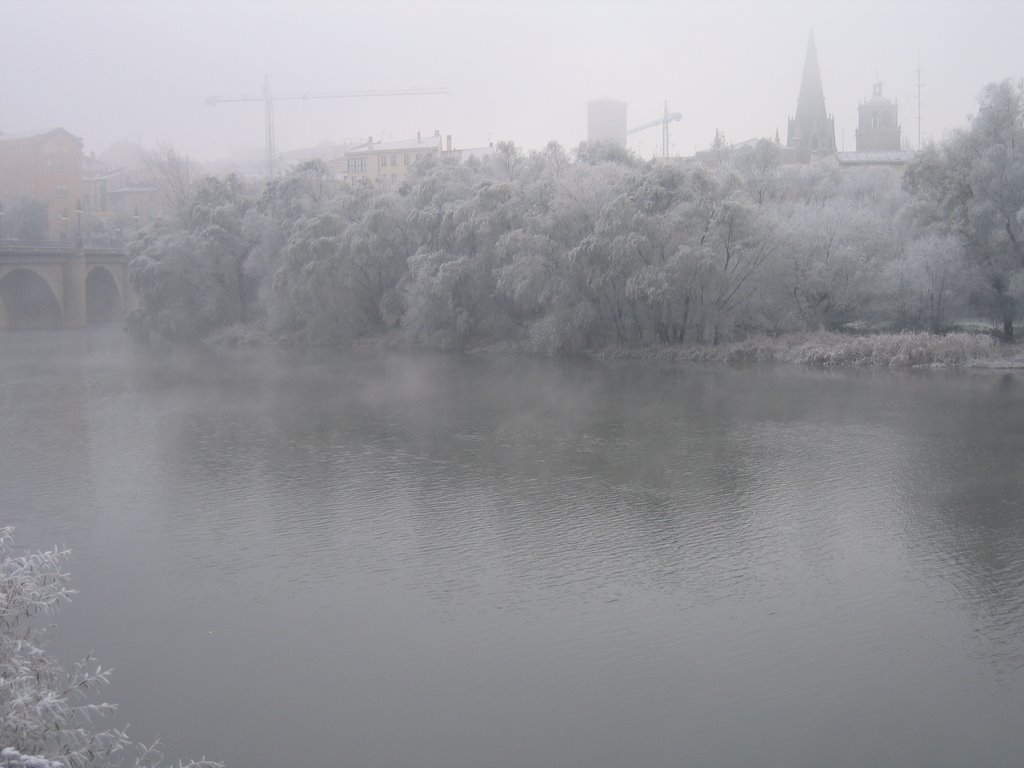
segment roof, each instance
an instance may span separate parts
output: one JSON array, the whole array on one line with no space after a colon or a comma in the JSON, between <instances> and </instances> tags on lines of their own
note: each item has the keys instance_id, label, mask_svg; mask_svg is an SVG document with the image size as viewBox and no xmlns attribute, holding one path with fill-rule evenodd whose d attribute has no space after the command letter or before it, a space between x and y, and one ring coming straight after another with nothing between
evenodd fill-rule
<instances>
[{"instance_id":1,"label":"roof","mask_svg":"<svg viewBox=\"0 0 1024 768\"><path fill-rule=\"evenodd\" d=\"M900 165L908 163L914 156L914 151L863 151L859 152L836 152L836 158L839 164L848 166L855 165Z\"/></svg>"},{"instance_id":2,"label":"roof","mask_svg":"<svg viewBox=\"0 0 1024 768\"><path fill-rule=\"evenodd\" d=\"M763 141L767 141L774 145L776 144L773 140L761 137L762 138L752 138L731 144L728 148L731 150L743 150L756 147Z\"/></svg>"},{"instance_id":3,"label":"roof","mask_svg":"<svg viewBox=\"0 0 1024 768\"><path fill-rule=\"evenodd\" d=\"M152 185L140 184L142 185L127 185L108 192L112 195L121 195L141 193L149 193L156 192L157 188Z\"/></svg>"},{"instance_id":4,"label":"roof","mask_svg":"<svg viewBox=\"0 0 1024 768\"><path fill-rule=\"evenodd\" d=\"M97 182L111 179L115 179L123 175L124 171L120 169L114 170L92 171L83 171L82 178L83 182Z\"/></svg>"},{"instance_id":5,"label":"roof","mask_svg":"<svg viewBox=\"0 0 1024 768\"><path fill-rule=\"evenodd\" d=\"M346 155L367 152L394 152L408 150L435 150L442 147L442 138L439 134L426 136L393 142L374 142L371 147L367 142L347 150Z\"/></svg>"},{"instance_id":6,"label":"roof","mask_svg":"<svg viewBox=\"0 0 1024 768\"><path fill-rule=\"evenodd\" d=\"M488 145L490 146L459 149L453 151L458 156L460 160L465 161L474 158L481 159L495 155L495 149L493 145Z\"/></svg>"},{"instance_id":7,"label":"roof","mask_svg":"<svg viewBox=\"0 0 1024 768\"><path fill-rule=\"evenodd\" d=\"M713 154L717 152L727 153L744 151L756 148L763 142L767 142L773 146L782 149L783 147L774 140L766 137L755 137L726 145L716 150L715 146L710 146L704 149L697 150L695 154Z\"/></svg>"},{"instance_id":8,"label":"roof","mask_svg":"<svg viewBox=\"0 0 1024 768\"><path fill-rule=\"evenodd\" d=\"M26 141L41 141L55 134L62 134L81 144L83 139L74 135L62 128L58 127L53 129L32 131L10 134L0 133L0 143Z\"/></svg>"}]
</instances>

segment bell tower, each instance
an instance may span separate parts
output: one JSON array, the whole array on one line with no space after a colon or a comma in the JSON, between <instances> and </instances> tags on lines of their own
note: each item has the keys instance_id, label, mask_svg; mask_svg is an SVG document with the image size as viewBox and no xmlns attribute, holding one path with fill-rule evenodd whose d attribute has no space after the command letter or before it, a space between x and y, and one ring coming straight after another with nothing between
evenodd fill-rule
<instances>
[{"instance_id":1,"label":"bell tower","mask_svg":"<svg viewBox=\"0 0 1024 768\"><path fill-rule=\"evenodd\" d=\"M898 119L898 105L893 101L883 96L881 82L874 84L872 99L862 102L858 107L858 127L856 133L856 148L857 152L874 151L901 151L901 129Z\"/></svg>"}]
</instances>

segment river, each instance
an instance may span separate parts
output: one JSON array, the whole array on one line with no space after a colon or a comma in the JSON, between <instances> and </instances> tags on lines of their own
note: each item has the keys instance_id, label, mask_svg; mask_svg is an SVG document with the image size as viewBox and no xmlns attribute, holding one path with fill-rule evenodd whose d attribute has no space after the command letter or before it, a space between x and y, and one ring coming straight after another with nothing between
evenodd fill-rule
<instances>
[{"instance_id":1,"label":"river","mask_svg":"<svg viewBox=\"0 0 1024 768\"><path fill-rule=\"evenodd\" d=\"M1019 766L1024 749L1024 384L1021 373L701 367L668 370L641 364L258 348L186 349L135 345L114 328L77 331L0 333L0 523L13 524L21 547L71 546L68 567L81 594L58 616L54 650L68 660L91 652L115 671L108 693L135 740L163 739L170 758L212 756L235 768L623 766Z\"/></svg>"}]
</instances>

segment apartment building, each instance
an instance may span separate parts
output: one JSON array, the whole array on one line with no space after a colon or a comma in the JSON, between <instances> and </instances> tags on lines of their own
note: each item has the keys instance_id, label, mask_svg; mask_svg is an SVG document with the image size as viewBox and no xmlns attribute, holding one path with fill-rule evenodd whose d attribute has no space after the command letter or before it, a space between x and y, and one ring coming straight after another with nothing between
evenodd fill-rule
<instances>
[{"instance_id":1,"label":"apartment building","mask_svg":"<svg viewBox=\"0 0 1024 768\"><path fill-rule=\"evenodd\" d=\"M365 143L348 150L340 161L333 164L333 169L350 185L358 183L364 179L374 181L386 189L397 189L411 168L420 158L430 156L440 158L445 150L440 132L436 130L433 135L425 137L418 133L414 139L392 142L374 142L372 137ZM451 152L451 136L447 140L447 149Z\"/></svg>"},{"instance_id":2,"label":"apartment building","mask_svg":"<svg viewBox=\"0 0 1024 768\"><path fill-rule=\"evenodd\" d=\"M47 238L55 240L75 239L75 211L83 202L82 171L83 163L82 140L62 128L47 131L19 134L0 134L0 202L6 208L14 198L24 195L43 202L48 207L48 221Z\"/></svg>"}]
</instances>

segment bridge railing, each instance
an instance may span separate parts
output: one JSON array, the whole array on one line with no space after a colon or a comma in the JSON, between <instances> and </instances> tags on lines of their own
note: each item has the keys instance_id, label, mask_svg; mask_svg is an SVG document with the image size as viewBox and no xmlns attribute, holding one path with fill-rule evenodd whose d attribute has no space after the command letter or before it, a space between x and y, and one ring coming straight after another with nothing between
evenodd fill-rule
<instances>
[{"instance_id":1,"label":"bridge railing","mask_svg":"<svg viewBox=\"0 0 1024 768\"><path fill-rule=\"evenodd\" d=\"M73 243L66 241L40 241L13 239L4 239L0 241L0 246L10 249L27 250L67 250L73 247Z\"/></svg>"},{"instance_id":2,"label":"bridge railing","mask_svg":"<svg viewBox=\"0 0 1024 768\"><path fill-rule=\"evenodd\" d=\"M126 241L115 238L84 238L81 243L66 240L46 241L38 241L14 239L0 239L0 252L26 254L34 253L51 255L63 253L74 253L80 248L89 253L94 253L98 252L124 254Z\"/></svg>"}]
</instances>

